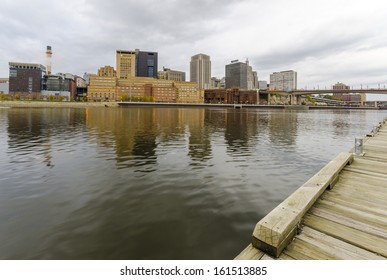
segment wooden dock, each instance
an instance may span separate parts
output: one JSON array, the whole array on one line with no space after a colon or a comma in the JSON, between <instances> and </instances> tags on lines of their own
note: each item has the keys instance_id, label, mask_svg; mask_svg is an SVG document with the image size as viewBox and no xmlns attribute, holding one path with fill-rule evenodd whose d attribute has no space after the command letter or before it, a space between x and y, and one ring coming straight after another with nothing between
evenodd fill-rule
<instances>
[{"instance_id":1,"label":"wooden dock","mask_svg":"<svg viewBox=\"0 0 387 280\"><path fill-rule=\"evenodd\" d=\"M234 259L254 260L283 259L287 260L294 259L306 260L311 259L343 259L350 260L373 259L387 259L387 120L379 124L378 131L367 135L364 139L363 151L365 155L359 156L349 153L342 153L327 165L259 222L255 227L252 238L252 243Z\"/></svg>"}]
</instances>

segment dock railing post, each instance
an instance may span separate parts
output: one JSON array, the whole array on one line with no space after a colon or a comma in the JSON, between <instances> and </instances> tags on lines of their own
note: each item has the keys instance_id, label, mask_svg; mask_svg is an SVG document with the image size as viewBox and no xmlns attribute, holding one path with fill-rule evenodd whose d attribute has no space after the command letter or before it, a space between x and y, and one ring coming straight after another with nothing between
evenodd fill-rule
<instances>
[{"instance_id":1,"label":"dock railing post","mask_svg":"<svg viewBox=\"0 0 387 280\"><path fill-rule=\"evenodd\" d=\"M364 155L363 150L363 138L357 137L355 139L355 155L358 156L362 156Z\"/></svg>"}]
</instances>

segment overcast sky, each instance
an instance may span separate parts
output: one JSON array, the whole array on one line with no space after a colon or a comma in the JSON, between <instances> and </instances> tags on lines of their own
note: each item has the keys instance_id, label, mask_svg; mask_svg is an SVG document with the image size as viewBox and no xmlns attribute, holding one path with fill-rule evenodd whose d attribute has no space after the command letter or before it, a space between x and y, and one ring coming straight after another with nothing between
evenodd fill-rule
<instances>
[{"instance_id":1,"label":"overcast sky","mask_svg":"<svg viewBox=\"0 0 387 280\"><path fill-rule=\"evenodd\" d=\"M66 72L81 75L85 72L96 73L99 67L107 65L115 66L115 49L157 51L159 56L159 71L163 66L178 70L185 71L188 78L190 57L200 52L210 55L212 63L212 76L221 77L225 76L225 65L236 58L242 61L248 59L261 80L268 80L271 72L293 69L298 72L298 88L327 87L339 81L355 87L364 86L374 87L387 85L387 1L379 0L318 0L274 0L270 1L256 0L162 0L61 0L0 0L0 77L8 77L8 61L46 63L45 50L47 45L51 45L53 50L52 66L54 72Z\"/></svg>"}]
</instances>

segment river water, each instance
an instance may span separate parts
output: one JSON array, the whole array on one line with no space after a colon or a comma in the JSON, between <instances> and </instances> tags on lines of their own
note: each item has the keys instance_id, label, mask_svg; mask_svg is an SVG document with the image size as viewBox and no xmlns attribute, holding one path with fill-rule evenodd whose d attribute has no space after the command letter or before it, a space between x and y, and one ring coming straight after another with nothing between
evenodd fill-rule
<instances>
[{"instance_id":1,"label":"river water","mask_svg":"<svg viewBox=\"0 0 387 280\"><path fill-rule=\"evenodd\" d=\"M86 109L52 108L36 109L0 108L0 259L232 259L248 244L255 224L259 220L339 153L352 149L355 136L363 136L387 115L386 111L337 110L295 111L290 110L183 108L134 108L90 108Z\"/></svg>"}]
</instances>

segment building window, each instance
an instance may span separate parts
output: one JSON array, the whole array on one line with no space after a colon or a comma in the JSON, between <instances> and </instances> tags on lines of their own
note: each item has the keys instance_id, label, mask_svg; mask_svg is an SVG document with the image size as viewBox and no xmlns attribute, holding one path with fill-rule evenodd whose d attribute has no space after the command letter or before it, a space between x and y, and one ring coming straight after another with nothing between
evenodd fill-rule
<instances>
[{"instance_id":1,"label":"building window","mask_svg":"<svg viewBox=\"0 0 387 280\"><path fill-rule=\"evenodd\" d=\"M10 69L10 72L9 77L17 77L17 70L15 69Z\"/></svg>"},{"instance_id":2,"label":"building window","mask_svg":"<svg viewBox=\"0 0 387 280\"><path fill-rule=\"evenodd\" d=\"M148 77L153 77L154 73L154 68L152 67L148 67Z\"/></svg>"},{"instance_id":3,"label":"building window","mask_svg":"<svg viewBox=\"0 0 387 280\"><path fill-rule=\"evenodd\" d=\"M28 92L31 93L33 88L33 78L31 77L29 77L28 82Z\"/></svg>"},{"instance_id":4,"label":"building window","mask_svg":"<svg viewBox=\"0 0 387 280\"><path fill-rule=\"evenodd\" d=\"M148 67L152 66L153 68L154 64L154 60L152 59L148 59L147 61L147 65Z\"/></svg>"}]
</instances>

